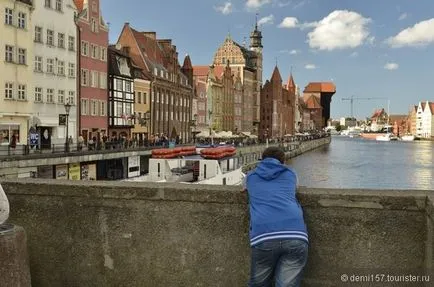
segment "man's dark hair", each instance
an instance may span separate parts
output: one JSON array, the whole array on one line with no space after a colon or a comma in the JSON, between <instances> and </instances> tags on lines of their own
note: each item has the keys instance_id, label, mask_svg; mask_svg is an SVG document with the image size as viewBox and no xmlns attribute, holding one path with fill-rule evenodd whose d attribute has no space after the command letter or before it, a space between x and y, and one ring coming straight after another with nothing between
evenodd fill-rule
<instances>
[{"instance_id":1,"label":"man's dark hair","mask_svg":"<svg viewBox=\"0 0 434 287\"><path fill-rule=\"evenodd\" d=\"M285 161L285 154L283 150L281 148L277 147L269 147L263 152L262 157L262 159L269 158L273 158L278 160L283 164Z\"/></svg>"}]
</instances>

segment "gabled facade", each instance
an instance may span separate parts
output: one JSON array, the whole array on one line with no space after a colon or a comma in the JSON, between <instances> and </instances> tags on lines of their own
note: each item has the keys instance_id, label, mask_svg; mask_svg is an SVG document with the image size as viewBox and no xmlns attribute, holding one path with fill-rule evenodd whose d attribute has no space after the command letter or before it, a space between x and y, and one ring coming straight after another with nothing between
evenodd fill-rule
<instances>
[{"instance_id":1,"label":"gabled facade","mask_svg":"<svg viewBox=\"0 0 434 287\"><path fill-rule=\"evenodd\" d=\"M28 122L32 119L34 98L33 77L33 18L34 8L31 1L5 0L0 1L0 12L2 16L0 24L0 145L12 145L27 144L29 127Z\"/></svg>"},{"instance_id":2,"label":"gabled facade","mask_svg":"<svg viewBox=\"0 0 434 287\"><path fill-rule=\"evenodd\" d=\"M262 73L263 69L262 60L263 58L262 33L258 28L257 23L250 35L250 44L249 48L237 43L228 35L223 43L214 54L213 66L225 66L228 62L233 75L239 75L243 87L242 90L242 104L242 125L236 124L239 131L250 132L257 133L260 115L260 104L262 81Z\"/></svg>"},{"instance_id":3,"label":"gabled facade","mask_svg":"<svg viewBox=\"0 0 434 287\"><path fill-rule=\"evenodd\" d=\"M423 138L430 138L434 137L434 102L431 102L428 101L424 102L420 102L418 106L416 118L416 136Z\"/></svg>"},{"instance_id":4,"label":"gabled facade","mask_svg":"<svg viewBox=\"0 0 434 287\"><path fill-rule=\"evenodd\" d=\"M42 146L49 148L53 144L59 145L64 144L67 138L72 138L76 143L78 126L77 117L77 83L78 79L77 74L78 65L77 58L77 29L75 18L77 11L76 6L73 0L49 0L45 1L35 1L35 9L33 15L33 25L32 29L34 42L33 73L34 92L33 90L34 111L33 124L42 133L41 142ZM65 106L66 102L71 105L68 121L68 127L59 121L59 115L66 113Z\"/></svg>"},{"instance_id":5,"label":"gabled facade","mask_svg":"<svg viewBox=\"0 0 434 287\"><path fill-rule=\"evenodd\" d=\"M131 139L131 129L134 128L135 121L134 112L134 76L135 71L133 67L131 58L129 57L128 53L119 46L109 46L108 51L108 57L109 65L108 69L109 75L108 79L109 89L109 105L108 114L109 120L108 124L109 128L109 138L114 139Z\"/></svg>"},{"instance_id":6,"label":"gabled facade","mask_svg":"<svg viewBox=\"0 0 434 287\"><path fill-rule=\"evenodd\" d=\"M101 0L74 0L78 10L77 24L79 29L79 71L80 77L79 88L80 110L79 118L80 132L86 142L88 139L95 138L99 141L105 136L107 136L108 126L108 102L107 79L107 62L108 34L109 30L108 26L105 22L101 10Z\"/></svg>"},{"instance_id":7,"label":"gabled facade","mask_svg":"<svg viewBox=\"0 0 434 287\"><path fill-rule=\"evenodd\" d=\"M412 105L409 112L407 122L407 132L412 135L416 135L417 131L416 120L417 122L417 114L418 106L416 105L414 106Z\"/></svg>"},{"instance_id":8,"label":"gabled facade","mask_svg":"<svg viewBox=\"0 0 434 287\"><path fill-rule=\"evenodd\" d=\"M290 91L287 89L288 85L282 86L282 79L278 67L276 66L273 72L271 79L264 84L261 93L261 111L260 134L260 139L273 138L281 138L286 135L294 133L294 120L295 98L294 90Z\"/></svg>"},{"instance_id":9,"label":"gabled facade","mask_svg":"<svg viewBox=\"0 0 434 287\"><path fill-rule=\"evenodd\" d=\"M323 119L324 119L323 114L323 108L320 103L318 98L314 95L312 95L305 101L306 105L306 108L309 113L310 123L309 125L311 129L316 130L321 130L324 128Z\"/></svg>"},{"instance_id":10,"label":"gabled facade","mask_svg":"<svg viewBox=\"0 0 434 287\"><path fill-rule=\"evenodd\" d=\"M126 23L118 39L118 43L129 50L129 54L136 65L152 78L150 104L151 102L151 134L165 135L172 140L178 138L181 142L188 142L191 138L191 130L190 123L193 118L191 113L194 94L193 85L193 77L192 68L188 67L182 68L178 61L178 52L170 39L157 39L156 32L140 32L130 27L129 23Z\"/></svg>"}]
</instances>

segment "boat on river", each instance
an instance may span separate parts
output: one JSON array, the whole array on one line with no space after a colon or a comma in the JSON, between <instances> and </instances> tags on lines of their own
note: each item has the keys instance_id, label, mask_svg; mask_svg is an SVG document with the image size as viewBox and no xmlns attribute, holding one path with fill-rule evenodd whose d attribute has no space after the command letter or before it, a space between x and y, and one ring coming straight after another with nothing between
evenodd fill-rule
<instances>
[{"instance_id":1,"label":"boat on river","mask_svg":"<svg viewBox=\"0 0 434 287\"><path fill-rule=\"evenodd\" d=\"M404 141L413 141L415 140L415 136L413 135L405 135L401 137L401 140Z\"/></svg>"},{"instance_id":2,"label":"boat on river","mask_svg":"<svg viewBox=\"0 0 434 287\"><path fill-rule=\"evenodd\" d=\"M392 133L388 133L383 135L379 135L376 137L376 141L391 141L398 140L398 138L394 135Z\"/></svg>"},{"instance_id":3,"label":"boat on river","mask_svg":"<svg viewBox=\"0 0 434 287\"><path fill-rule=\"evenodd\" d=\"M170 149L163 149L153 150L151 159L149 159L149 173L143 176L128 179L125 181L144 182L166 182L190 184L227 185L241 185L245 176L242 169L239 159L236 155L236 148L232 146L221 146L223 147L196 149L196 147L186 147Z\"/></svg>"}]
</instances>

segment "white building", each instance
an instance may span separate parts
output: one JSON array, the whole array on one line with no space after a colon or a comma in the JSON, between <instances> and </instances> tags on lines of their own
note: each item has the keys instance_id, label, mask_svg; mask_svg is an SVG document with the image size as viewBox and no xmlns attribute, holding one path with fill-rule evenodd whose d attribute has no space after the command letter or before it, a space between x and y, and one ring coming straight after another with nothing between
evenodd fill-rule
<instances>
[{"instance_id":1,"label":"white building","mask_svg":"<svg viewBox=\"0 0 434 287\"><path fill-rule=\"evenodd\" d=\"M30 124L39 130L41 137L41 146L46 147L54 144L60 145L66 142L66 124L59 124L59 115L66 114L64 105L68 103L72 105L69 114L68 133L76 143L77 129L77 28L75 21L77 10L73 0L36 0L33 15L33 30L34 48L33 67L34 73L33 77L34 89L30 98L34 103L33 117Z\"/></svg>"},{"instance_id":2,"label":"white building","mask_svg":"<svg viewBox=\"0 0 434 287\"><path fill-rule=\"evenodd\" d=\"M434 137L434 102L430 102L426 101L427 102L419 102L418 109L417 107L416 122L416 136L423 138L429 138Z\"/></svg>"},{"instance_id":3,"label":"white building","mask_svg":"<svg viewBox=\"0 0 434 287\"><path fill-rule=\"evenodd\" d=\"M32 28L33 9L31 0L0 0L0 13L1 17L0 28L0 150L5 148L1 146L6 146L10 145L14 148L18 145L23 145L27 144L28 134L29 129L28 122L32 112L32 80L33 73L31 68L32 60L33 41L31 32Z\"/></svg>"}]
</instances>

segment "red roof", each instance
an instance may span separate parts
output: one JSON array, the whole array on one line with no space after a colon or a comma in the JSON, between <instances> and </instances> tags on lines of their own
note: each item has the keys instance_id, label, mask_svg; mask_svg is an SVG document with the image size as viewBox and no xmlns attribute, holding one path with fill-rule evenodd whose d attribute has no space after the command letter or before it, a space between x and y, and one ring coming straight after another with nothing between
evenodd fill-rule
<instances>
[{"instance_id":1,"label":"red roof","mask_svg":"<svg viewBox=\"0 0 434 287\"><path fill-rule=\"evenodd\" d=\"M306 87L304 91L304 93L313 93L317 92L326 93L336 93L336 86L331 82L310 82Z\"/></svg>"},{"instance_id":2,"label":"red roof","mask_svg":"<svg viewBox=\"0 0 434 287\"><path fill-rule=\"evenodd\" d=\"M430 110L431 110L431 114L434 115L434 102L429 102Z\"/></svg>"},{"instance_id":3,"label":"red roof","mask_svg":"<svg viewBox=\"0 0 434 287\"><path fill-rule=\"evenodd\" d=\"M191 60L189 55L186 55L185 60L184 58L183 68L186 69L192 69L192 65Z\"/></svg>"},{"instance_id":4,"label":"red roof","mask_svg":"<svg viewBox=\"0 0 434 287\"><path fill-rule=\"evenodd\" d=\"M78 10L78 12L82 12L84 4L84 0L74 0L74 2Z\"/></svg>"},{"instance_id":5,"label":"red roof","mask_svg":"<svg viewBox=\"0 0 434 287\"><path fill-rule=\"evenodd\" d=\"M207 76L209 71L209 66L193 66L193 75L196 76Z\"/></svg>"},{"instance_id":6,"label":"red roof","mask_svg":"<svg viewBox=\"0 0 434 287\"><path fill-rule=\"evenodd\" d=\"M320 103L319 102L317 97L313 95L312 95L306 100L306 104L308 109L322 109L322 107Z\"/></svg>"}]
</instances>

